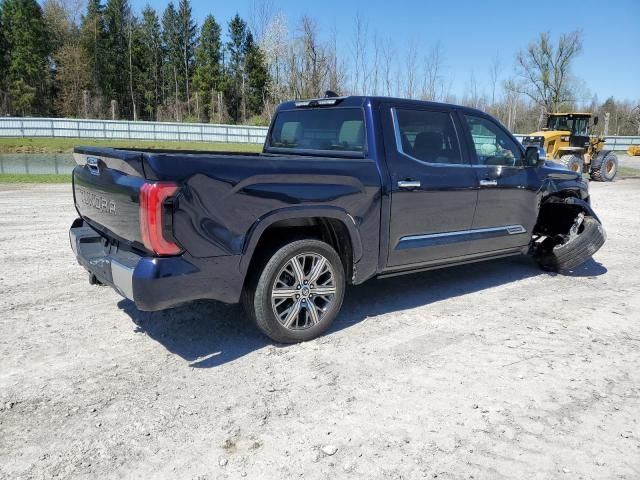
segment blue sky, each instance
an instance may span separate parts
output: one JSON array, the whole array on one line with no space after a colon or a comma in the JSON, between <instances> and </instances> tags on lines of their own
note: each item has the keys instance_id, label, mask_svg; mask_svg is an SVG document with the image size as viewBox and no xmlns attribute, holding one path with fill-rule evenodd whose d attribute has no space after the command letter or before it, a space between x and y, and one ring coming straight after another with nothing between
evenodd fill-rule
<instances>
[{"instance_id":1,"label":"blue sky","mask_svg":"<svg viewBox=\"0 0 640 480\"><path fill-rule=\"evenodd\" d=\"M459 97L463 95L472 71L481 90L489 91L488 66L494 56L500 53L504 77L513 75L513 60L516 52L538 36L539 31L549 30L553 36L581 28L585 36L583 52L576 61L573 73L584 81L589 91L603 101L611 95L619 99L640 100L640 0L614 0L607 2L592 0L568 0L560 1L540 0L533 2L486 0L423 0L370 0L366 1L332 0L271 0L275 11L282 10L288 18L291 32L301 16L307 14L317 19L321 34L327 35L335 25L343 57L350 54L350 43L355 13L359 12L368 21L370 31L377 30L382 38L393 37L396 48L401 51L412 38L426 51L438 40L444 49L448 76L453 78L452 92ZM199 23L210 12L226 27L227 22L237 11L244 19L249 19L254 0L192 0L194 16ZM148 2L144 0L132 0L137 13ZM160 12L166 6L168 0L151 2ZM566 17L560 18L564 10Z\"/></svg>"}]
</instances>

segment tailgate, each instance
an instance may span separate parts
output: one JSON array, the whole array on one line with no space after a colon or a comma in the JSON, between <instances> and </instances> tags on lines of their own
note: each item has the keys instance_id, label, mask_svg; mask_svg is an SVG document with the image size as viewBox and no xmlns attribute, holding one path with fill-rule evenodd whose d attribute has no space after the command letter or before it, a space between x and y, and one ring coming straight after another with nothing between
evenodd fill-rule
<instances>
[{"instance_id":1,"label":"tailgate","mask_svg":"<svg viewBox=\"0 0 640 480\"><path fill-rule=\"evenodd\" d=\"M142 166L142 153L105 148L92 148L78 147L73 151L77 165L73 172L73 185L75 206L81 217L95 228L113 239L142 245L140 226L139 199L140 190L145 181Z\"/></svg>"}]
</instances>

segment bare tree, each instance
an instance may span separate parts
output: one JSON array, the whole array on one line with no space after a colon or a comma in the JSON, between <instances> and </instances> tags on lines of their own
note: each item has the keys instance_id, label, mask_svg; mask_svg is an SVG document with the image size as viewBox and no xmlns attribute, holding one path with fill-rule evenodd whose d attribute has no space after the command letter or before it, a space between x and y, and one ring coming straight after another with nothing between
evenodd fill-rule
<instances>
[{"instance_id":1,"label":"bare tree","mask_svg":"<svg viewBox=\"0 0 640 480\"><path fill-rule=\"evenodd\" d=\"M565 103L572 102L575 98L570 71L572 63L582 50L582 34L579 30L566 34L561 35L556 47L553 43L548 32L541 33L538 40L530 44L525 51L520 51L516 57L516 64L517 72L522 80L517 87L518 91L526 95L537 104L544 107L548 111L555 111Z\"/></svg>"},{"instance_id":2,"label":"bare tree","mask_svg":"<svg viewBox=\"0 0 640 480\"><path fill-rule=\"evenodd\" d=\"M408 46L405 57L406 78L405 85L405 95L409 98L415 98L417 86L415 70L415 66L417 62L417 45L415 39L411 39L408 43Z\"/></svg>"},{"instance_id":3,"label":"bare tree","mask_svg":"<svg viewBox=\"0 0 640 480\"><path fill-rule=\"evenodd\" d=\"M499 52L496 52L489 67L489 74L491 85L491 107L495 109L496 101L496 90L500 75L501 67L501 62Z\"/></svg>"},{"instance_id":4,"label":"bare tree","mask_svg":"<svg viewBox=\"0 0 640 480\"><path fill-rule=\"evenodd\" d=\"M380 39L378 33L374 31L373 38L373 56L371 68L371 83L368 90L362 92L367 94L378 95L379 93L380 77L380 65L381 51Z\"/></svg>"},{"instance_id":5,"label":"bare tree","mask_svg":"<svg viewBox=\"0 0 640 480\"><path fill-rule=\"evenodd\" d=\"M391 38L389 38L382 44L382 65L383 87L384 95L391 96L393 91L394 91L393 86L392 72L396 51L392 42Z\"/></svg>"},{"instance_id":6,"label":"bare tree","mask_svg":"<svg viewBox=\"0 0 640 480\"><path fill-rule=\"evenodd\" d=\"M346 86L345 87L346 77L346 69L340 61L338 57L337 40L337 31L334 23L331 33L328 50L329 70L328 74L329 78L328 88L334 92L339 93L344 93Z\"/></svg>"},{"instance_id":7,"label":"bare tree","mask_svg":"<svg viewBox=\"0 0 640 480\"><path fill-rule=\"evenodd\" d=\"M287 24L287 20L285 16L282 12L278 12L270 20L262 34L260 41L260 47L265 56L265 60L270 77L272 80L269 84L269 94L266 99L265 108L267 114L270 118L273 112L273 106L270 102L271 98L276 104L285 99L289 93L286 85L289 48L289 44Z\"/></svg>"},{"instance_id":8,"label":"bare tree","mask_svg":"<svg viewBox=\"0 0 640 480\"><path fill-rule=\"evenodd\" d=\"M437 42L430 50L424 59L424 67L422 89L421 95L422 99L434 101L439 100L443 97L444 91L444 84L443 73L445 57L441 43Z\"/></svg>"},{"instance_id":9,"label":"bare tree","mask_svg":"<svg viewBox=\"0 0 640 480\"><path fill-rule=\"evenodd\" d=\"M469 75L467 85L467 89L464 100L465 105L475 108L481 108L482 104L482 96L479 91L477 82L474 71L472 70Z\"/></svg>"},{"instance_id":10,"label":"bare tree","mask_svg":"<svg viewBox=\"0 0 640 480\"><path fill-rule=\"evenodd\" d=\"M256 40L260 43L265 35L274 16L274 7L273 0L252 0L249 15L249 22L250 28Z\"/></svg>"},{"instance_id":11,"label":"bare tree","mask_svg":"<svg viewBox=\"0 0 640 480\"><path fill-rule=\"evenodd\" d=\"M363 17L360 12L357 11L354 22L354 29L352 37L353 72L354 76L353 89L353 93L359 94L363 94L368 91L369 84L368 59L367 51L368 35L368 25L366 21Z\"/></svg>"}]
</instances>

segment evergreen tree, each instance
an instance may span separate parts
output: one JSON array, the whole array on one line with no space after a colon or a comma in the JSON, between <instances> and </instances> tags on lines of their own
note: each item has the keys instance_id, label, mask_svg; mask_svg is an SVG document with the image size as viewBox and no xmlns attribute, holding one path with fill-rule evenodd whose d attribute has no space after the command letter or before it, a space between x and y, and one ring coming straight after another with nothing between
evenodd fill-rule
<instances>
[{"instance_id":1,"label":"evergreen tree","mask_svg":"<svg viewBox=\"0 0 640 480\"><path fill-rule=\"evenodd\" d=\"M161 82L162 58L163 53L162 49L161 32L159 20L156 11L151 7L148 4L142 12L142 22L139 29L140 49L139 55L140 67L140 84L142 91L144 105L143 110L148 119L152 120L156 119L157 109L161 101L161 90L162 86Z\"/></svg>"},{"instance_id":2,"label":"evergreen tree","mask_svg":"<svg viewBox=\"0 0 640 480\"><path fill-rule=\"evenodd\" d=\"M3 72L2 76L10 95L13 112L23 115L38 113L47 113L48 85L48 65L50 52L49 41L41 7L35 0L4 0L0 5L0 15L2 19L2 34L5 54Z\"/></svg>"},{"instance_id":3,"label":"evergreen tree","mask_svg":"<svg viewBox=\"0 0 640 480\"><path fill-rule=\"evenodd\" d=\"M262 51L254 41L250 31L247 36L246 47L246 78L247 87L244 93L248 110L254 115L262 113L268 89L269 77L264 55Z\"/></svg>"},{"instance_id":4,"label":"evergreen tree","mask_svg":"<svg viewBox=\"0 0 640 480\"><path fill-rule=\"evenodd\" d=\"M83 93L91 87L90 78L91 74L87 67L88 61L86 53L81 45L79 27L73 20L72 6L68 3L60 0L46 0L43 4L44 18L48 29L51 47L53 51L51 66L51 88L53 103L56 113L68 117L89 116L90 112L88 97Z\"/></svg>"},{"instance_id":5,"label":"evergreen tree","mask_svg":"<svg viewBox=\"0 0 640 480\"><path fill-rule=\"evenodd\" d=\"M82 18L80 30L81 42L81 46L85 53L87 62L87 68L90 73L91 86L94 93L99 96L104 85L103 81L104 61L103 55L105 44L104 8L100 0L88 0L86 13Z\"/></svg>"},{"instance_id":6,"label":"evergreen tree","mask_svg":"<svg viewBox=\"0 0 640 480\"><path fill-rule=\"evenodd\" d=\"M235 122L246 120L246 107L243 102L243 96L245 85L245 63L247 36L248 31L246 23L237 13L228 24L228 32L229 40L227 43L227 50L229 54L229 58L227 69L229 80L226 91L226 102L229 114Z\"/></svg>"},{"instance_id":7,"label":"evergreen tree","mask_svg":"<svg viewBox=\"0 0 640 480\"><path fill-rule=\"evenodd\" d=\"M177 122L181 120L180 98L181 92L180 85L182 85L181 52L179 37L179 22L178 15L172 2L170 1L163 14L162 23L162 35L164 55L163 68L163 81L165 93L165 103L171 98L174 109L174 118Z\"/></svg>"},{"instance_id":8,"label":"evergreen tree","mask_svg":"<svg viewBox=\"0 0 640 480\"><path fill-rule=\"evenodd\" d=\"M5 37L5 28L3 24L3 19L2 14L3 10L0 4L0 96L6 87L5 83L7 79L7 58L8 52Z\"/></svg>"},{"instance_id":9,"label":"evergreen tree","mask_svg":"<svg viewBox=\"0 0 640 480\"><path fill-rule=\"evenodd\" d=\"M221 30L220 26L212 15L208 15L205 19L202 26L199 41L195 51L196 64L193 81L194 87L201 97L205 112L211 121L213 117L213 112L211 106L212 101L214 100L211 96L213 92L217 92L221 90L223 85L222 59L221 44Z\"/></svg>"},{"instance_id":10,"label":"evergreen tree","mask_svg":"<svg viewBox=\"0 0 640 480\"><path fill-rule=\"evenodd\" d=\"M133 113L133 107L129 87L130 80L129 33L132 21L130 7L128 0L108 0L104 11L105 33L104 49L102 55L102 61L103 71L101 79L101 88L107 100L116 100L121 114L126 117Z\"/></svg>"},{"instance_id":11,"label":"evergreen tree","mask_svg":"<svg viewBox=\"0 0 640 480\"><path fill-rule=\"evenodd\" d=\"M179 0L178 17L178 37L180 48L181 67L184 96L187 102L188 113L191 115L190 97L190 82L193 70L194 57L194 53L196 42L196 33L197 27L192 18L192 10L189 0Z\"/></svg>"}]
</instances>

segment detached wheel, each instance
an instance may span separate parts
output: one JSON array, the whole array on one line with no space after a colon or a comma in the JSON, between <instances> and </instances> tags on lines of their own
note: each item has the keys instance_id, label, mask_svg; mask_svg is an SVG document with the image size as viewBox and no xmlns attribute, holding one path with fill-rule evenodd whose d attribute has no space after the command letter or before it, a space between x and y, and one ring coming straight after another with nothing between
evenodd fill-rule
<instances>
[{"instance_id":1,"label":"detached wheel","mask_svg":"<svg viewBox=\"0 0 640 480\"><path fill-rule=\"evenodd\" d=\"M570 170L582 174L584 166L584 160L582 156L573 154L563 155L558 161Z\"/></svg>"},{"instance_id":2,"label":"detached wheel","mask_svg":"<svg viewBox=\"0 0 640 480\"><path fill-rule=\"evenodd\" d=\"M539 252L534 257L537 262L544 270L564 273L574 269L592 257L606 241L606 234L603 227L598 221L591 217L586 217L578 216L568 235L566 235L563 243L556 243L550 238L546 239L543 243Z\"/></svg>"},{"instance_id":3,"label":"detached wheel","mask_svg":"<svg viewBox=\"0 0 640 480\"><path fill-rule=\"evenodd\" d=\"M617 156L612 152L599 152L592 161L590 174L592 180L606 182L614 180L618 172L618 167L619 165Z\"/></svg>"},{"instance_id":4,"label":"detached wheel","mask_svg":"<svg viewBox=\"0 0 640 480\"><path fill-rule=\"evenodd\" d=\"M342 263L337 253L329 244L313 239L305 239L292 242L279 249L266 263L262 271L256 273L244 295L243 301L245 308L260 330L275 341L283 343L293 343L311 340L326 331L339 313L343 301L345 289L345 276Z\"/></svg>"}]
</instances>

